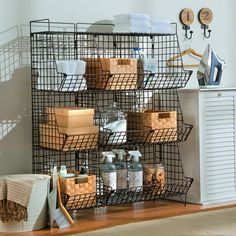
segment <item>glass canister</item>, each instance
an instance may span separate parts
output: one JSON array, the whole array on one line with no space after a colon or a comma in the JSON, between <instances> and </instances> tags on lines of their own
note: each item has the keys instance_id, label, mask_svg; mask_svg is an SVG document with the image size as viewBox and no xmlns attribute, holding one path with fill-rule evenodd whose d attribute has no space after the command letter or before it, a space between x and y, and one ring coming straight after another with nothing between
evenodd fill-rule
<instances>
[{"instance_id":1,"label":"glass canister","mask_svg":"<svg viewBox=\"0 0 236 236\"><path fill-rule=\"evenodd\" d=\"M118 108L117 103L118 102L113 101L111 105L101 114L101 120L102 122L101 127L102 125L101 130L105 132L111 133L108 137L108 144L121 144L126 142L127 138L126 132L127 130L127 122L126 115L122 110Z\"/></svg>"}]
</instances>

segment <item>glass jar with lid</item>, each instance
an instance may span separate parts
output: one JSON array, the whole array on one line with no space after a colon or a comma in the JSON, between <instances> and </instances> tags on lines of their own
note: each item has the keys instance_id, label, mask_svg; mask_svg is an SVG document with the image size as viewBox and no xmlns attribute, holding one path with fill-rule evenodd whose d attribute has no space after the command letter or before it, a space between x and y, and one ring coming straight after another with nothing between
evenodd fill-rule
<instances>
[{"instance_id":1,"label":"glass jar with lid","mask_svg":"<svg viewBox=\"0 0 236 236\"><path fill-rule=\"evenodd\" d=\"M109 106L107 110L103 111L101 115L101 131L110 133L108 141L108 144L121 144L126 142L127 138L126 132L127 130L127 123L126 114L117 106L117 102L113 101Z\"/></svg>"}]
</instances>

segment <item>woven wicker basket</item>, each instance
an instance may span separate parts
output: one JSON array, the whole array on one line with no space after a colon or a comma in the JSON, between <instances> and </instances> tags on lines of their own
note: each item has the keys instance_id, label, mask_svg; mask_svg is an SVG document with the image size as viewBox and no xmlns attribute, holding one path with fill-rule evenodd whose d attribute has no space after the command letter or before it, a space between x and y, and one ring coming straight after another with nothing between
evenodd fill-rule
<instances>
[{"instance_id":1,"label":"woven wicker basket","mask_svg":"<svg viewBox=\"0 0 236 236\"><path fill-rule=\"evenodd\" d=\"M86 62L86 72L85 76L87 81L88 88L102 89L109 90L134 89L138 88L137 87L138 82L137 69L137 59L113 58L83 58Z\"/></svg>"},{"instance_id":2,"label":"woven wicker basket","mask_svg":"<svg viewBox=\"0 0 236 236\"><path fill-rule=\"evenodd\" d=\"M129 130L144 130L144 133L141 135L137 135L137 137L133 136L131 137L137 139L136 141L144 142L153 143L172 142L177 140L177 124L176 111L169 111L149 110L145 110L141 112L128 112L127 115L127 125Z\"/></svg>"},{"instance_id":3,"label":"woven wicker basket","mask_svg":"<svg viewBox=\"0 0 236 236\"><path fill-rule=\"evenodd\" d=\"M60 178L61 190L62 193L67 194L69 198L68 197L67 202L64 203L67 208L73 208L76 201L76 208L84 208L83 205L93 204L91 205L95 207L96 201L96 175L90 175L86 176L78 175L77 177L65 178ZM89 197L89 199L86 198L86 193Z\"/></svg>"},{"instance_id":4,"label":"woven wicker basket","mask_svg":"<svg viewBox=\"0 0 236 236\"><path fill-rule=\"evenodd\" d=\"M149 110L143 110L145 111L137 112L128 112L128 128L133 129L157 129L176 128L177 126L176 111L169 111Z\"/></svg>"}]
</instances>

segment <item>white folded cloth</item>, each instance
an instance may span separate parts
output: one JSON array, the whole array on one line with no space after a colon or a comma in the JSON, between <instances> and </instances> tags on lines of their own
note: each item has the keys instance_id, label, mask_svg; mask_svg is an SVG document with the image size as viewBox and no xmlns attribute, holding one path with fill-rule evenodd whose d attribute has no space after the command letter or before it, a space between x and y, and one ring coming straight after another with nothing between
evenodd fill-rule
<instances>
[{"instance_id":1,"label":"white folded cloth","mask_svg":"<svg viewBox=\"0 0 236 236\"><path fill-rule=\"evenodd\" d=\"M85 72L86 66L86 62L82 60L78 59L80 60L57 60L56 63L57 67L57 71L66 75L65 79L63 80L61 85L59 86L59 90L62 91L71 91L86 90L87 88L87 86L85 78L83 76Z\"/></svg>"},{"instance_id":2,"label":"white folded cloth","mask_svg":"<svg viewBox=\"0 0 236 236\"><path fill-rule=\"evenodd\" d=\"M118 22L114 22L115 27L116 26L123 27L148 27L146 28L150 27L149 28L152 26L150 21L144 20L145 21L139 20L127 20L129 21L120 22L116 23Z\"/></svg>"},{"instance_id":3,"label":"white folded cloth","mask_svg":"<svg viewBox=\"0 0 236 236\"><path fill-rule=\"evenodd\" d=\"M127 14L122 14L116 15L113 17L114 21L114 22L119 23L119 22L121 23L128 20L137 20L146 21L144 20L148 21L150 20L149 15L142 13L129 13Z\"/></svg>"},{"instance_id":4,"label":"white folded cloth","mask_svg":"<svg viewBox=\"0 0 236 236\"><path fill-rule=\"evenodd\" d=\"M171 23L170 19L168 18L155 18L151 20L152 25L170 25Z\"/></svg>"},{"instance_id":5,"label":"white folded cloth","mask_svg":"<svg viewBox=\"0 0 236 236\"><path fill-rule=\"evenodd\" d=\"M84 74L85 72L86 62L82 60L57 60L56 63L57 67L57 71L60 73L63 73L67 75L77 75Z\"/></svg>"},{"instance_id":6,"label":"white folded cloth","mask_svg":"<svg viewBox=\"0 0 236 236\"><path fill-rule=\"evenodd\" d=\"M153 33L168 34L172 34L173 32L173 30L171 26L152 26L151 28L151 32Z\"/></svg>"},{"instance_id":7,"label":"white folded cloth","mask_svg":"<svg viewBox=\"0 0 236 236\"><path fill-rule=\"evenodd\" d=\"M60 60L54 61L47 60L39 62L36 69L36 75L36 88L40 90L67 91L71 91L86 90L87 86L86 81L83 75L84 75L86 67L86 62L82 60ZM63 78L59 73L67 75Z\"/></svg>"},{"instance_id":8,"label":"white folded cloth","mask_svg":"<svg viewBox=\"0 0 236 236\"><path fill-rule=\"evenodd\" d=\"M171 24L170 19L154 19L151 21L152 27L151 25L152 31L152 33L161 33L166 34L173 33L173 30Z\"/></svg>"},{"instance_id":9,"label":"white folded cloth","mask_svg":"<svg viewBox=\"0 0 236 236\"><path fill-rule=\"evenodd\" d=\"M132 32L133 33L150 33L151 31L151 27L136 27L122 26L116 25L118 26L114 26L113 32L120 33Z\"/></svg>"}]
</instances>

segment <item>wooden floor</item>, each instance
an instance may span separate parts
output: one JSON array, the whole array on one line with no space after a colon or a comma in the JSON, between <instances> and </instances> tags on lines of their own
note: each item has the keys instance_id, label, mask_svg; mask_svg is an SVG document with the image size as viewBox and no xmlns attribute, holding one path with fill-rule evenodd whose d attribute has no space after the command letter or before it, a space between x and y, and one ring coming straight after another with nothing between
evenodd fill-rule
<instances>
[{"instance_id":1,"label":"wooden floor","mask_svg":"<svg viewBox=\"0 0 236 236\"><path fill-rule=\"evenodd\" d=\"M48 228L36 231L23 233L17 233L17 235L31 236L60 235L70 235L74 233L82 232L109 227L126 223L142 221L146 220L162 218L172 216L187 214L203 211L229 207L236 207L236 202L232 202L224 204L214 205L208 206L204 206L192 204L188 204L185 206L181 203L173 201L159 201L161 200L155 202L151 201L143 202L132 204L128 204L116 206L93 209L82 210L72 213L73 218L75 219L75 223L72 227L62 230L55 228L50 229ZM0 233L1 236L5 235L10 236L16 235L16 233Z\"/></svg>"}]
</instances>

